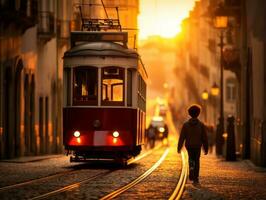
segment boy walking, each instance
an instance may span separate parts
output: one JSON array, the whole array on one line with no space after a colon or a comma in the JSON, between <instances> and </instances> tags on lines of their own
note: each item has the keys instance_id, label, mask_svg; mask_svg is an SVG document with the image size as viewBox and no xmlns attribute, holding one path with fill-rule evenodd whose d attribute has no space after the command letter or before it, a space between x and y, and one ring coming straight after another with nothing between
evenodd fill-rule
<instances>
[{"instance_id":1,"label":"boy walking","mask_svg":"<svg viewBox=\"0 0 266 200\"><path fill-rule=\"evenodd\" d=\"M181 132L178 143L178 153L180 153L184 142L185 142L185 146L187 150L189 158L189 179L193 181L193 183L199 183L199 181L198 176L199 178L200 158L201 148L203 145L204 152L206 156L208 152L208 141L206 129L205 125L198 119L198 117L201 111L201 107L198 105L194 104L188 109L188 113L191 117L188 121L184 123Z\"/></svg>"}]
</instances>

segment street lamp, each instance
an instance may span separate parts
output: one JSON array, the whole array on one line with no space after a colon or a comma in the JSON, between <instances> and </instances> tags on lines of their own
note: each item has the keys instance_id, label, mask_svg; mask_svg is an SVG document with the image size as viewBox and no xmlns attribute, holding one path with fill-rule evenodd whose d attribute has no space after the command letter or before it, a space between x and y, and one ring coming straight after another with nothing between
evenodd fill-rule
<instances>
[{"instance_id":1,"label":"street lamp","mask_svg":"<svg viewBox=\"0 0 266 200\"><path fill-rule=\"evenodd\" d=\"M202 98L203 100L207 100L209 96L209 95L206 89L205 89L202 94Z\"/></svg>"},{"instance_id":2,"label":"street lamp","mask_svg":"<svg viewBox=\"0 0 266 200\"><path fill-rule=\"evenodd\" d=\"M219 143L216 143L216 153L219 155L221 155L223 140L222 136L224 132L224 107L223 100L224 94L223 89L224 91L223 76L223 50L224 46L223 37L223 31L227 28L228 20L228 16L226 11L222 4L220 4L218 8L215 10L214 15L214 27L220 30L220 45L219 43L220 49L220 91L221 89L220 96L221 97L220 104L220 122L219 131L217 131L217 136L216 136L218 140L219 141L215 140Z\"/></svg>"},{"instance_id":3,"label":"street lamp","mask_svg":"<svg viewBox=\"0 0 266 200\"><path fill-rule=\"evenodd\" d=\"M212 96L218 96L219 94L219 88L217 84L216 83L215 81L211 89L211 91Z\"/></svg>"},{"instance_id":4,"label":"street lamp","mask_svg":"<svg viewBox=\"0 0 266 200\"><path fill-rule=\"evenodd\" d=\"M202 92L202 95L201 95L204 102L205 111L204 114L204 118L206 124L207 121L207 103L206 102L209 96L209 95L206 89Z\"/></svg>"}]
</instances>

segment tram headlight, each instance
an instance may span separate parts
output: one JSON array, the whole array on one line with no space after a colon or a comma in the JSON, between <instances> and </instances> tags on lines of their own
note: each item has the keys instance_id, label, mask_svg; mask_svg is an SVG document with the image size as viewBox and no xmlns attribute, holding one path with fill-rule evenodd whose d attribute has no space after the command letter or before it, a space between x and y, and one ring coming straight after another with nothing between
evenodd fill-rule
<instances>
[{"instance_id":1,"label":"tram headlight","mask_svg":"<svg viewBox=\"0 0 266 200\"><path fill-rule=\"evenodd\" d=\"M159 132L163 133L165 131L164 127L160 127L159 130Z\"/></svg>"},{"instance_id":2,"label":"tram headlight","mask_svg":"<svg viewBox=\"0 0 266 200\"><path fill-rule=\"evenodd\" d=\"M120 137L119 136L119 132L118 131L114 131L113 134L112 134L114 138Z\"/></svg>"},{"instance_id":3,"label":"tram headlight","mask_svg":"<svg viewBox=\"0 0 266 200\"><path fill-rule=\"evenodd\" d=\"M76 138L80 137L80 132L79 131L75 131L73 134L75 138L76 136Z\"/></svg>"}]
</instances>

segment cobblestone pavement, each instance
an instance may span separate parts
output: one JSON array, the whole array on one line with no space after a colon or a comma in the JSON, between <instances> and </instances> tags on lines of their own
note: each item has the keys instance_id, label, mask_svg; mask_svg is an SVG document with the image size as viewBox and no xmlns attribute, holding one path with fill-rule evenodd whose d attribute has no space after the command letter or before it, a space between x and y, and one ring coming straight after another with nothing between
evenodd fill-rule
<instances>
[{"instance_id":1,"label":"cobblestone pavement","mask_svg":"<svg viewBox=\"0 0 266 200\"><path fill-rule=\"evenodd\" d=\"M123 169L111 164L94 163L88 164L74 163L70 163L68 157L62 156L46 160L41 160L34 162L22 162L16 163L0 162L0 187L50 175L52 174L76 170L75 173L56 178L51 181L41 181L26 187L0 192L0 199L27 199L59 188L109 170L114 169L115 171L111 173L70 191L48 198L51 199L98 199L118 188L125 185L140 175L155 163L162 155L163 149L159 149L149 156ZM266 199L266 169L255 166L249 161L225 162L222 158L218 158L214 155L201 155L200 185L193 185L188 179L182 199L192 199L201 200L212 199L216 200L221 199ZM176 154L176 145L170 147L170 152L163 163L148 177L145 180L119 196L115 199L168 199L175 187L180 173L181 161L180 155Z\"/></svg>"},{"instance_id":2,"label":"cobblestone pavement","mask_svg":"<svg viewBox=\"0 0 266 200\"><path fill-rule=\"evenodd\" d=\"M28 199L66 186L96 175L97 174L113 170L112 172L87 183L81 185L77 188L71 190L48 198L51 199L98 199L113 191L118 188L127 184L138 177L153 165L161 156L164 151L165 147L157 150L148 156L122 169L112 163L103 163L99 162L86 164L74 163L70 163L68 157L64 156L43 160L39 160L35 162L11 162L0 162L0 187L22 182L58 173L67 172L75 170L74 173L71 173L47 180L40 181L24 186L3 191L0 190L0 199ZM137 199L149 199L153 197L157 199L166 199L175 187L180 172L181 164L180 156L177 157L174 149L172 148L169 155L166 158L165 163L156 170L152 176L147 178L145 183L138 186L136 190L129 191L128 195Z\"/></svg>"},{"instance_id":3,"label":"cobblestone pavement","mask_svg":"<svg viewBox=\"0 0 266 200\"><path fill-rule=\"evenodd\" d=\"M152 199L165 199L165 200L169 198L173 192L177 184L180 175L181 169L181 155L176 153L176 147L171 145L170 150L170 151L168 155L165 159L163 163L148 177L142 182L141 182L129 190L117 197L116 199Z\"/></svg>"},{"instance_id":4,"label":"cobblestone pavement","mask_svg":"<svg viewBox=\"0 0 266 200\"><path fill-rule=\"evenodd\" d=\"M6 161L0 161L0 187L11 185L34 179L41 178L47 176L72 170L77 170L84 165L80 163L69 163L69 157L63 155L54 155L50 156L46 156L26 157L19 158Z\"/></svg>"},{"instance_id":5,"label":"cobblestone pavement","mask_svg":"<svg viewBox=\"0 0 266 200\"><path fill-rule=\"evenodd\" d=\"M211 199L217 200L228 199L236 200L241 199L250 199L254 200L256 199L261 200L266 199L266 169L264 168L255 167L250 161L246 161L226 162L221 158L217 158L214 154L205 156L203 154L201 157L200 181L200 185L193 185L188 179L186 186L182 199L208 200Z\"/></svg>"},{"instance_id":6,"label":"cobblestone pavement","mask_svg":"<svg viewBox=\"0 0 266 200\"><path fill-rule=\"evenodd\" d=\"M129 183L134 180L141 175L155 163L161 156L166 148L161 148L142 160L137 162L130 165L125 169L121 169L116 171L105 177L83 185L80 187L69 192L63 193L52 198L53 199L60 199L64 198L69 199L98 199L123 186ZM168 155L166 159L163 163L164 167L160 167L154 172L146 179L142 182L135 186L128 192L126 192L120 196L116 197L119 199L168 199L169 195L173 191L178 180L178 177L180 172L177 168L181 168L181 162L177 162L178 159L173 160L173 154L169 153L172 155ZM169 170L165 173L164 169Z\"/></svg>"},{"instance_id":7,"label":"cobblestone pavement","mask_svg":"<svg viewBox=\"0 0 266 200\"><path fill-rule=\"evenodd\" d=\"M105 172L115 168L110 165L106 164L103 167L99 164L92 163L88 164L80 163L69 163L69 158L62 156L52 159L39 161L37 162L10 163L1 163L0 172L1 176L0 177L1 187L39 178L59 173L66 172L65 174L50 179L37 181L17 188L13 188L6 190L0 191L1 199L28 199L63 187L96 175ZM66 173L72 171L74 173Z\"/></svg>"},{"instance_id":8,"label":"cobblestone pavement","mask_svg":"<svg viewBox=\"0 0 266 200\"><path fill-rule=\"evenodd\" d=\"M18 183L33 179L35 179L46 176L75 169L75 167L82 166L77 163L69 163L69 157L62 155L58 155L56 156L46 156L30 157L26 157L18 159L15 159L7 161L0 161L0 187L1 187ZM41 159L45 157L47 159Z\"/></svg>"}]
</instances>

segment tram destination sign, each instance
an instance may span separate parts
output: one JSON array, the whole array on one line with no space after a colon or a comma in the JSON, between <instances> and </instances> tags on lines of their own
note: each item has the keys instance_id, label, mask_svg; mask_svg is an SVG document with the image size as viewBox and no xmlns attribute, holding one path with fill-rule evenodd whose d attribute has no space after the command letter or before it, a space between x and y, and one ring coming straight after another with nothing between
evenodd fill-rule
<instances>
[{"instance_id":1,"label":"tram destination sign","mask_svg":"<svg viewBox=\"0 0 266 200\"><path fill-rule=\"evenodd\" d=\"M123 43L124 46L126 46L128 41L128 33L126 32L99 32L75 31L76 32L71 32L71 47L75 46L80 43L83 42L96 42L100 41L115 42L119 42Z\"/></svg>"}]
</instances>

